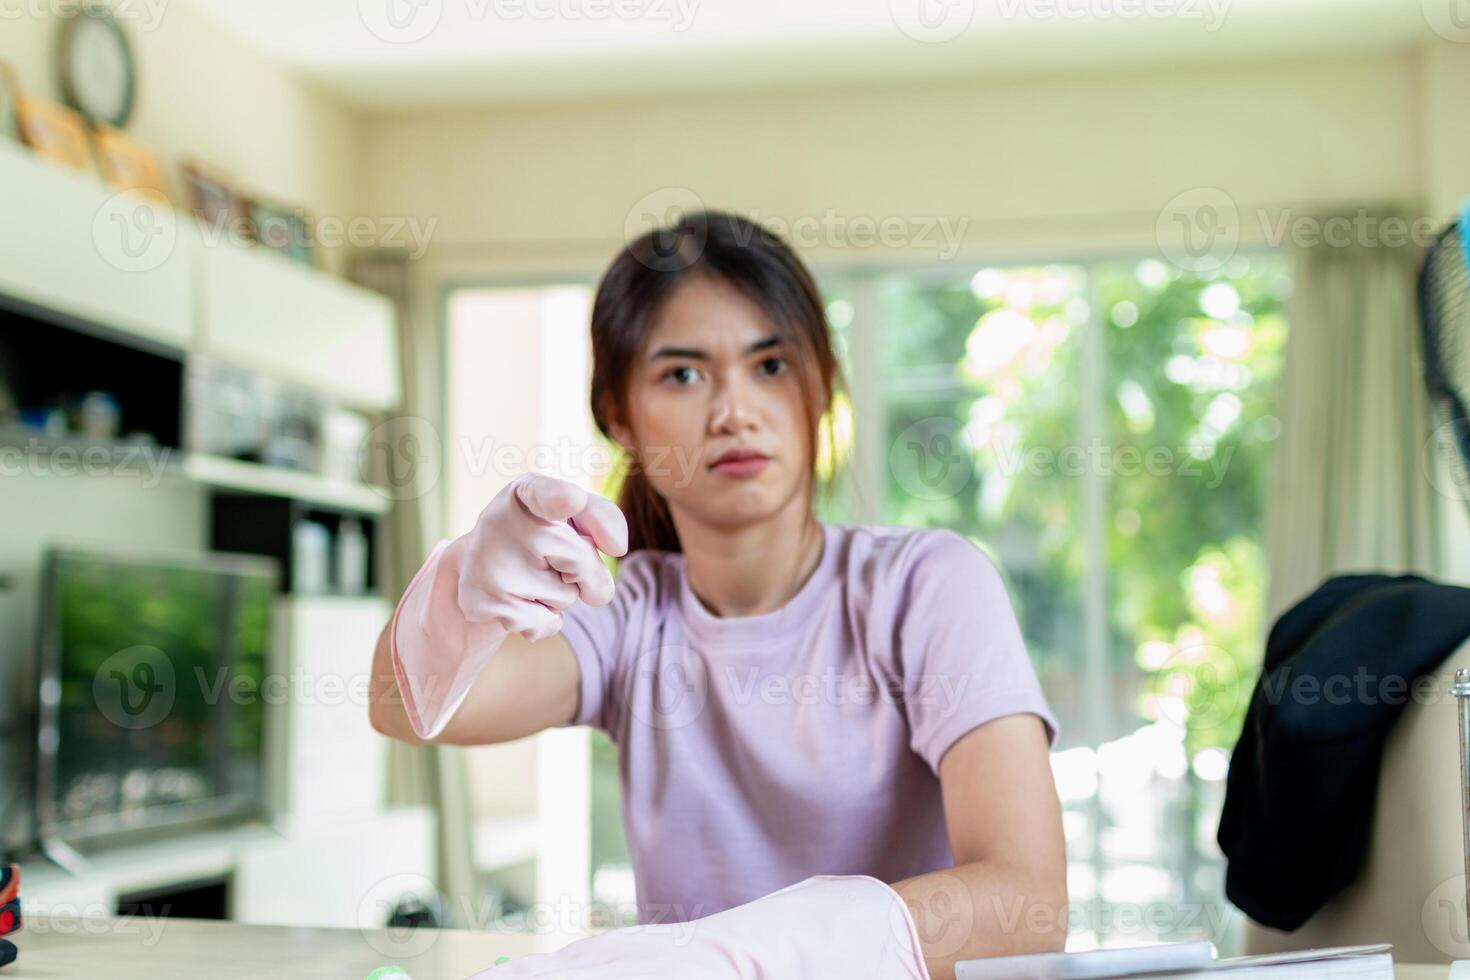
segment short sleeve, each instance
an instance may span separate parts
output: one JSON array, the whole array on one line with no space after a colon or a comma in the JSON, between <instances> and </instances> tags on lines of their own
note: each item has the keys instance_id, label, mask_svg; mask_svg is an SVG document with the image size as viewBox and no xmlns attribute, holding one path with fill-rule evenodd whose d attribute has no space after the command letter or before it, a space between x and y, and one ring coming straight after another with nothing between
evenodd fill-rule
<instances>
[{"instance_id":1,"label":"short sleeve","mask_svg":"<svg viewBox=\"0 0 1470 980\"><path fill-rule=\"evenodd\" d=\"M1055 744L1058 727L1035 673L1003 578L991 559L966 537L947 529L921 530L905 569L907 587L898 592L908 600L899 613L897 629L899 670L911 735L910 746L937 774L943 754L968 731L995 718L1022 713L1036 714L1045 724L1049 744Z\"/></svg>"},{"instance_id":2,"label":"short sleeve","mask_svg":"<svg viewBox=\"0 0 1470 980\"><path fill-rule=\"evenodd\" d=\"M620 690L617 684L625 651L638 645L656 595L659 565L656 553L639 550L620 560L615 578L614 596L606 605L595 606L579 601L563 611L561 635L568 641L580 669L580 705L576 717L566 725L589 725L609 733L617 729L620 708L616 698L609 697L609 692Z\"/></svg>"}]
</instances>

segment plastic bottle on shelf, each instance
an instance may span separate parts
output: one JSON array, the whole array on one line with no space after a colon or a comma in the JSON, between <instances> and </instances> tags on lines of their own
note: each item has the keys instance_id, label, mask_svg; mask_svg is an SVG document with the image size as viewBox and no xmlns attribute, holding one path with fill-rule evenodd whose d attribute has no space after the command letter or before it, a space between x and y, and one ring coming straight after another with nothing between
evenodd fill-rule
<instances>
[{"instance_id":1,"label":"plastic bottle on shelf","mask_svg":"<svg viewBox=\"0 0 1470 980\"><path fill-rule=\"evenodd\" d=\"M343 518L339 526L336 543L337 586L339 591L346 594L357 595L366 591L368 548L367 538L358 520L351 518Z\"/></svg>"},{"instance_id":2,"label":"plastic bottle on shelf","mask_svg":"<svg viewBox=\"0 0 1470 980\"><path fill-rule=\"evenodd\" d=\"M292 567L292 591L299 593L323 593L329 590L330 544L330 534L326 526L315 521L299 520L293 528Z\"/></svg>"}]
</instances>

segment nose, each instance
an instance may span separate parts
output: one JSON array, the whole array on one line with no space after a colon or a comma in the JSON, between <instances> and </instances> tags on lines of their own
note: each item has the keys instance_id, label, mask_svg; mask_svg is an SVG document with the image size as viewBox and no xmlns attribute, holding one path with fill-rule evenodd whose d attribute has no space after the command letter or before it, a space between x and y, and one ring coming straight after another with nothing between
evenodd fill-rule
<instances>
[{"instance_id":1,"label":"nose","mask_svg":"<svg viewBox=\"0 0 1470 980\"><path fill-rule=\"evenodd\" d=\"M750 428L755 419L755 414L749 399L756 396L744 385L740 381L728 379L718 384L711 410L710 427L712 433L721 434L735 433Z\"/></svg>"}]
</instances>

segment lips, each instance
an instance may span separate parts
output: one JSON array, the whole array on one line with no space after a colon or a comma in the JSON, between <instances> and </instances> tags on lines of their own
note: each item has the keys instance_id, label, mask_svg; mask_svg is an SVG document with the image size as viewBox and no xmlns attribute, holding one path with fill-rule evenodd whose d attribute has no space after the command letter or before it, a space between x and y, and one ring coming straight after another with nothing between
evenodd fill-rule
<instances>
[{"instance_id":1,"label":"lips","mask_svg":"<svg viewBox=\"0 0 1470 980\"><path fill-rule=\"evenodd\" d=\"M723 464L734 463L751 460L765 460L769 458L764 454L753 450L730 450L715 459L711 466L712 468Z\"/></svg>"}]
</instances>

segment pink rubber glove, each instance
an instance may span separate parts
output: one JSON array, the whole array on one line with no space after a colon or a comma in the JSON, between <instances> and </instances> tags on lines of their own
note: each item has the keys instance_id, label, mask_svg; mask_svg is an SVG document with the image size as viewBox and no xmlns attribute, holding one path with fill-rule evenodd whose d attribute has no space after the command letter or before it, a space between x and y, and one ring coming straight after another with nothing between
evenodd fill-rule
<instances>
[{"instance_id":1,"label":"pink rubber glove","mask_svg":"<svg viewBox=\"0 0 1470 980\"><path fill-rule=\"evenodd\" d=\"M617 557L627 552L628 531L625 517L613 501L558 478L530 472L508 483L484 509L471 532L436 546L403 594L393 617L391 633L392 664L410 723L420 739L437 737L464 700L479 673L509 634L519 633L531 642L557 634L563 625L560 613L579 598L593 605L605 605L614 596L614 582L598 551Z\"/></svg>"},{"instance_id":2,"label":"pink rubber glove","mask_svg":"<svg viewBox=\"0 0 1470 980\"><path fill-rule=\"evenodd\" d=\"M873 877L818 875L737 907L692 922L633 926L578 940L555 952L524 957L474 974L469 980L520 980L552 977L562 980L851 980L930 980L909 908L890 886Z\"/></svg>"}]
</instances>

